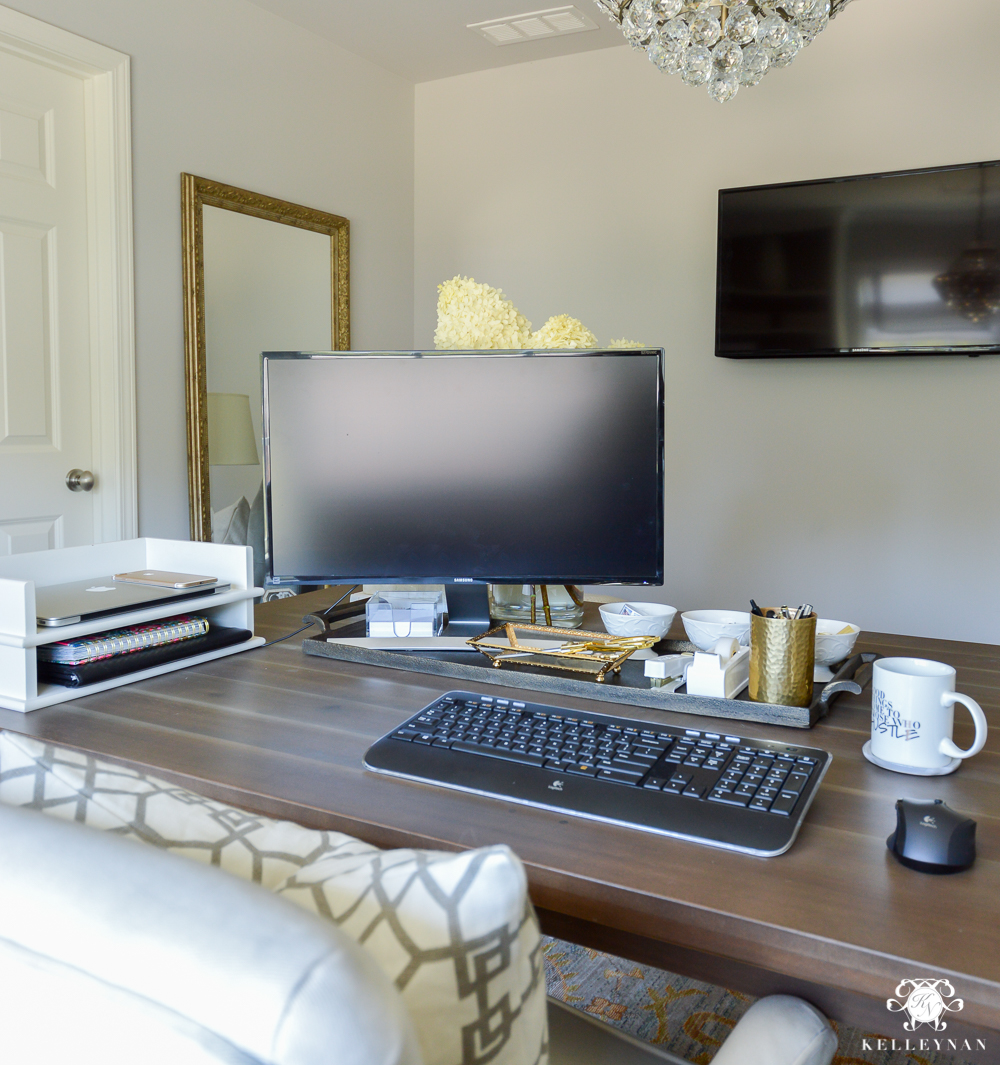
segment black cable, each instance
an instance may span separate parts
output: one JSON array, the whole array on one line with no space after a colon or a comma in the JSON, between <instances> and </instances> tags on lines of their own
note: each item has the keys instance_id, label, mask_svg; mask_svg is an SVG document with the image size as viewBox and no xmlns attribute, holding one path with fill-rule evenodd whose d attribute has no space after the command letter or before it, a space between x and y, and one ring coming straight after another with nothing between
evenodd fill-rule
<instances>
[{"instance_id":1,"label":"black cable","mask_svg":"<svg viewBox=\"0 0 1000 1065\"><path fill-rule=\"evenodd\" d=\"M311 627L315 623L311 622L286 635L267 642L262 645L258 645L259 650L284 641Z\"/></svg>"},{"instance_id":2,"label":"black cable","mask_svg":"<svg viewBox=\"0 0 1000 1065\"><path fill-rule=\"evenodd\" d=\"M328 615L345 599L355 591L363 586L356 584L348 588L347 592L346 592L328 608L321 612L322 616Z\"/></svg>"},{"instance_id":3,"label":"black cable","mask_svg":"<svg viewBox=\"0 0 1000 1065\"><path fill-rule=\"evenodd\" d=\"M319 616L315 620L311 620L298 629L286 635L267 642L263 645L259 645L258 649L263 649L291 638L315 624L320 624ZM342 596L327 608L321 612L321 616L326 616L338 606L360 586L358 585L352 585Z\"/></svg>"}]
</instances>

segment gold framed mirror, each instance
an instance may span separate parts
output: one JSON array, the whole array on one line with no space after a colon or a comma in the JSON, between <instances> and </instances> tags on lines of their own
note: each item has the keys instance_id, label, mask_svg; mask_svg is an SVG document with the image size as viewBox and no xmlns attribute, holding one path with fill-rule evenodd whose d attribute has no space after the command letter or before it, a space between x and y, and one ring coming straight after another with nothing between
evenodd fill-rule
<instances>
[{"instance_id":1,"label":"gold framed mirror","mask_svg":"<svg viewBox=\"0 0 1000 1065\"><path fill-rule=\"evenodd\" d=\"M208 541L215 540L253 544L253 502L261 507L260 353L265 350L350 350L349 223L346 218L185 173L181 177L183 273L190 539ZM255 569L262 564L262 543L255 551Z\"/></svg>"}]
</instances>

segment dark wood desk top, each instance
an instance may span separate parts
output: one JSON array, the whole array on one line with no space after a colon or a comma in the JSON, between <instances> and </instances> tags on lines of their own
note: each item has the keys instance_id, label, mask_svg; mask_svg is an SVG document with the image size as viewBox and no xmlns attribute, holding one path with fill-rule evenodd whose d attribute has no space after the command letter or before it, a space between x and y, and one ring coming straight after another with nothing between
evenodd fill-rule
<instances>
[{"instance_id":1,"label":"dark wood desk top","mask_svg":"<svg viewBox=\"0 0 1000 1065\"><path fill-rule=\"evenodd\" d=\"M799 990L836 1017L884 1032L900 1027L884 1006L903 977L949 977L966 1006L948 1019L1000 1031L1000 647L863 632L857 649L934 658L957 666L959 689L980 701L992 728L986 749L947 778L920 778L893 774L865 762L860 749L870 730L870 693L841 697L825 720L807 734L809 743L830 749L835 759L792 851L775 859L759 859L366 773L360 763L369 743L451 686L446 679L303 655L298 638L24 715L0 709L0 727L141 765L204 793L275 816L348 832L379 845L460 848L504 842L526 863L532 894L547 930L570 939L746 990ZM970 870L953 876L929 876L901 867L885 849L897 797L940 798L978 821L978 860ZM258 610L258 632L271 639L297 628L304 612L333 599L329 591L268 604ZM740 724L743 733L800 743L806 736L800 730ZM682 714L630 709L629 717L690 725ZM613 714L612 704L560 697L561 706ZM969 716L956 707L956 742L967 746L973 733ZM696 727L733 730L725 721L699 718ZM496 694L518 695L515 685Z\"/></svg>"}]
</instances>

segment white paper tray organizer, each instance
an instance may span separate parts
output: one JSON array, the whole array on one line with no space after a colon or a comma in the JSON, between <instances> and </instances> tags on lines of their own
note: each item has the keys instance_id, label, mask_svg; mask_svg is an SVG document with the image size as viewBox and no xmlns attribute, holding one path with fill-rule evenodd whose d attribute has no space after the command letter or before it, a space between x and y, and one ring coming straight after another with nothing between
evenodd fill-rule
<instances>
[{"instance_id":1,"label":"white paper tray organizer","mask_svg":"<svg viewBox=\"0 0 1000 1065\"><path fill-rule=\"evenodd\" d=\"M244 546L143 538L126 541L21 554L0 558L0 707L25 712L133 682L248 649L265 643L263 637L254 637L242 643L167 662L142 670L76 688L38 682L36 658L39 646L186 613L199 613L216 625L253 631L253 598L264 590L253 587L252 549ZM201 599L161 600L156 604L75 624L39 629L36 618L35 587L44 587L142 569L152 569L212 575L231 589Z\"/></svg>"}]
</instances>

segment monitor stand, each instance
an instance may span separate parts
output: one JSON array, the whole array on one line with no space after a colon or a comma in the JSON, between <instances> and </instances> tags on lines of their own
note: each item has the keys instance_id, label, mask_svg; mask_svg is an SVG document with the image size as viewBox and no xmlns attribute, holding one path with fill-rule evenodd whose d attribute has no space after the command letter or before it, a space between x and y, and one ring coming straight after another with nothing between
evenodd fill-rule
<instances>
[{"instance_id":1,"label":"monitor stand","mask_svg":"<svg viewBox=\"0 0 1000 1065\"><path fill-rule=\"evenodd\" d=\"M443 631L442 636L469 638L480 634L491 628L488 599L488 584L446 583L445 587L448 609L448 622Z\"/></svg>"},{"instance_id":2,"label":"monitor stand","mask_svg":"<svg viewBox=\"0 0 1000 1065\"><path fill-rule=\"evenodd\" d=\"M405 643L407 651L425 650L429 651L454 650L475 652L475 648L466 645L465 641L488 630L490 626L487 584L445 583L449 620L440 636L424 638L369 638L364 635L364 604L342 602L361 585L355 585L327 610L306 615L302 620L319 624L323 631L318 638L335 639L339 643L386 649L400 649ZM349 633L360 629L361 635L342 635L345 625Z\"/></svg>"}]
</instances>

